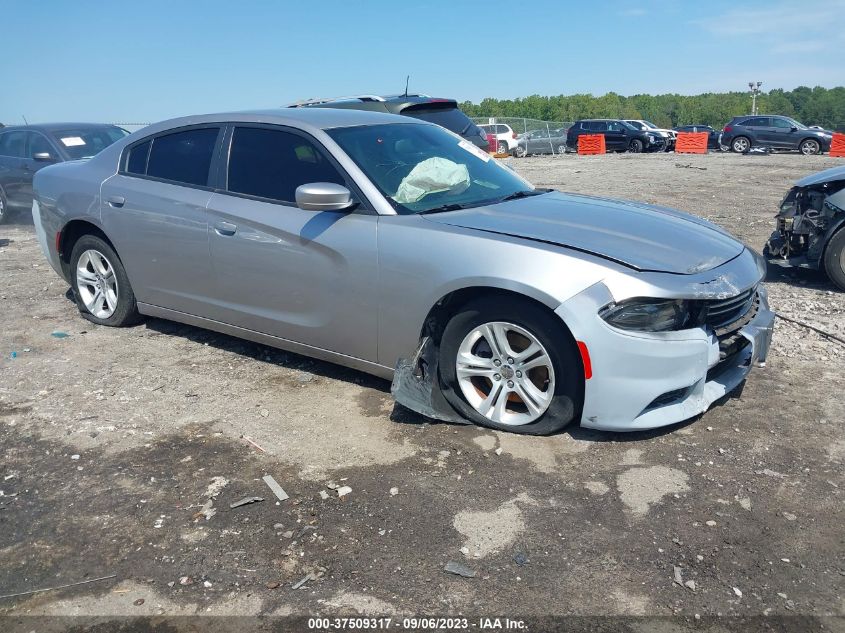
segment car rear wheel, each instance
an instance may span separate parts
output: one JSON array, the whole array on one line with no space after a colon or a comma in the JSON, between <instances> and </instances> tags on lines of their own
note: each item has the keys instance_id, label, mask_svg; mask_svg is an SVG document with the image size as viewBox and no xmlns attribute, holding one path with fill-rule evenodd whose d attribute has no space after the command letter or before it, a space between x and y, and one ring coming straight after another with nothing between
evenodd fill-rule
<instances>
[{"instance_id":1,"label":"car rear wheel","mask_svg":"<svg viewBox=\"0 0 845 633\"><path fill-rule=\"evenodd\" d=\"M806 139L799 144L799 151L804 155L815 155L820 153L821 149L819 142L813 139Z\"/></svg>"},{"instance_id":2,"label":"car rear wheel","mask_svg":"<svg viewBox=\"0 0 845 633\"><path fill-rule=\"evenodd\" d=\"M739 136L734 139L731 144L731 148L733 152L738 153L746 153L751 147L751 143L749 139L743 136Z\"/></svg>"},{"instance_id":3,"label":"car rear wheel","mask_svg":"<svg viewBox=\"0 0 845 633\"><path fill-rule=\"evenodd\" d=\"M564 154L567 152L567 148L565 144L561 144L557 146L557 153L560 154Z\"/></svg>"},{"instance_id":4,"label":"car rear wheel","mask_svg":"<svg viewBox=\"0 0 845 633\"><path fill-rule=\"evenodd\" d=\"M627 150L632 153L642 153L644 145L642 141L638 139L632 139Z\"/></svg>"},{"instance_id":5,"label":"car rear wheel","mask_svg":"<svg viewBox=\"0 0 845 633\"><path fill-rule=\"evenodd\" d=\"M507 154L508 152L508 146L506 142L502 141L500 141L497 145L497 153L502 154Z\"/></svg>"},{"instance_id":6,"label":"car rear wheel","mask_svg":"<svg viewBox=\"0 0 845 633\"><path fill-rule=\"evenodd\" d=\"M105 240L93 235L85 235L80 238L73 247L70 261L71 265L71 281L78 308L83 317L97 324L117 327L134 324L140 319L134 294L122 263L113 249Z\"/></svg>"},{"instance_id":7,"label":"car rear wheel","mask_svg":"<svg viewBox=\"0 0 845 633\"><path fill-rule=\"evenodd\" d=\"M514 150L514 156L518 158L522 158L526 156L527 154L527 148L523 146L519 145L517 145L517 146Z\"/></svg>"},{"instance_id":8,"label":"car rear wheel","mask_svg":"<svg viewBox=\"0 0 845 633\"><path fill-rule=\"evenodd\" d=\"M840 228L829 241L825 250L824 263L825 271L832 282L841 290L845 291L845 228Z\"/></svg>"},{"instance_id":9,"label":"car rear wheel","mask_svg":"<svg viewBox=\"0 0 845 633\"><path fill-rule=\"evenodd\" d=\"M583 372L576 345L562 323L553 315L531 302L486 298L470 303L451 319L444 330L440 347L440 382L444 395L454 408L468 420L487 427L523 434L544 435L558 431L571 422L580 411Z\"/></svg>"},{"instance_id":10,"label":"car rear wheel","mask_svg":"<svg viewBox=\"0 0 845 633\"><path fill-rule=\"evenodd\" d=\"M4 191L0 187L0 225L6 222L8 218L8 211L7 202Z\"/></svg>"}]
</instances>

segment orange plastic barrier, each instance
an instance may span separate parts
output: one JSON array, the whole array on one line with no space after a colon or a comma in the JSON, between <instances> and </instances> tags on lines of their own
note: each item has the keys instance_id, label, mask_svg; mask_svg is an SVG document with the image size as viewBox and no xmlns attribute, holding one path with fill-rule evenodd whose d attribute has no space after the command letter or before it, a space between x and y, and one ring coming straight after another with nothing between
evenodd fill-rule
<instances>
[{"instance_id":1,"label":"orange plastic barrier","mask_svg":"<svg viewBox=\"0 0 845 633\"><path fill-rule=\"evenodd\" d=\"M591 134L589 135L579 135L577 142L579 155L587 155L606 154L606 149L605 138L603 134Z\"/></svg>"},{"instance_id":2,"label":"orange plastic barrier","mask_svg":"<svg viewBox=\"0 0 845 633\"><path fill-rule=\"evenodd\" d=\"M829 155L832 157L845 157L845 134L841 133L834 133L832 139Z\"/></svg>"},{"instance_id":3,"label":"orange plastic barrier","mask_svg":"<svg viewBox=\"0 0 845 633\"><path fill-rule=\"evenodd\" d=\"M708 132L679 132L676 138L675 151L677 153L707 154Z\"/></svg>"}]
</instances>

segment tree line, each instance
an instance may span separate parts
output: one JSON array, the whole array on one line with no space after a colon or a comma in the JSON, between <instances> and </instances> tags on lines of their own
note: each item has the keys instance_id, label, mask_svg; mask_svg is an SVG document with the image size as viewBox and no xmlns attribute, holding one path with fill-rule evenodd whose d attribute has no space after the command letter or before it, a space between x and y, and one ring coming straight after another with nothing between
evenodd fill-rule
<instances>
[{"instance_id":1,"label":"tree line","mask_svg":"<svg viewBox=\"0 0 845 633\"><path fill-rule=\"evenodd\" d=\"M475 117L521 117L553 121L570 122L586 118L615 118L648 120L661 127L672 127L691 124L704 124L719 129L735 117L751 113L751 95L747 92L708 93L690 96L676 94L624 96L611 92L601 96L586 94L547 96L536 95L508 100L485 98L480 103L464 102L459 106L467 115ZM789 116L807 125L820 125L828 129L845 130L845 87L826 88L801 86L789 91L779 89L759 93L757 99L758 112L762 114L777 114Z\"/></svg>"}]
</instances>

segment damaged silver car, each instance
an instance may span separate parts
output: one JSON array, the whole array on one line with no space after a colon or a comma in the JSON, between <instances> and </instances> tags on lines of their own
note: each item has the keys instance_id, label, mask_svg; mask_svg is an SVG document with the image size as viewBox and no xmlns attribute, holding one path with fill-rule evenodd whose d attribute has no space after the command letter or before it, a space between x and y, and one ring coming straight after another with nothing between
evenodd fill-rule
<instances>
[{"instance_id":1,"label":"damaged silver car","mask_svg":"<svg viewBox=\"0 0 845 633\"><path fill-rule=\"evenodd\" d=\"M787 193L780 205L780 210L776 217L776 229L766 243L764 253L770 262L775 265L823 270L838 288L845 291L845 167L834 167L806 177L798 181Z\"/></svg>"},{"instance_id":2,"label":"damaged silver car","mask_svg":"<svg viewBox=\"0 0 845 633\"><path fill-rule=\"evenodd\" d=\"M765 260L715 225L669 208L537 189L472 144L436 125L393 115L345 109L304 108L187 117L152 125L116 143L90 160L46 167L35 176L33 214L39 242L51 266L71 285L81 315L100 325L125 327L148 315L187 323L352 367L392 380L392 392L399 403L426 416L529 434L550 434L573 422L593 428L627 431L668 425L693 417L741 384L752 367L765 361L773 324L764 285Z\"/></svg>"}]
</instances>

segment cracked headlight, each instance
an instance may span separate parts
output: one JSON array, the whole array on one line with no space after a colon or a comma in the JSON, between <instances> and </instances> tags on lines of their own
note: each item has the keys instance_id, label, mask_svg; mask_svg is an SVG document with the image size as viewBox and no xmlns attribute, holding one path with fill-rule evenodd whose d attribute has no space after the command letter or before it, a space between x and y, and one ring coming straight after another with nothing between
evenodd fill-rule
<instances>
[{"instance_id":1,"label":"cracked headlight","mask_svg":"<svg viewBox=\"0 0 845 633\"><path fill-rule=\"evenodd\" d=\"M611 304L605 307L599 312L599 316L609 324L620 329L637 331L656 332L679 330L691 327L694 320L691 308L690 302L682 300L648 299L634 299L618 304Z\"/></svg>"}]
</instances>

